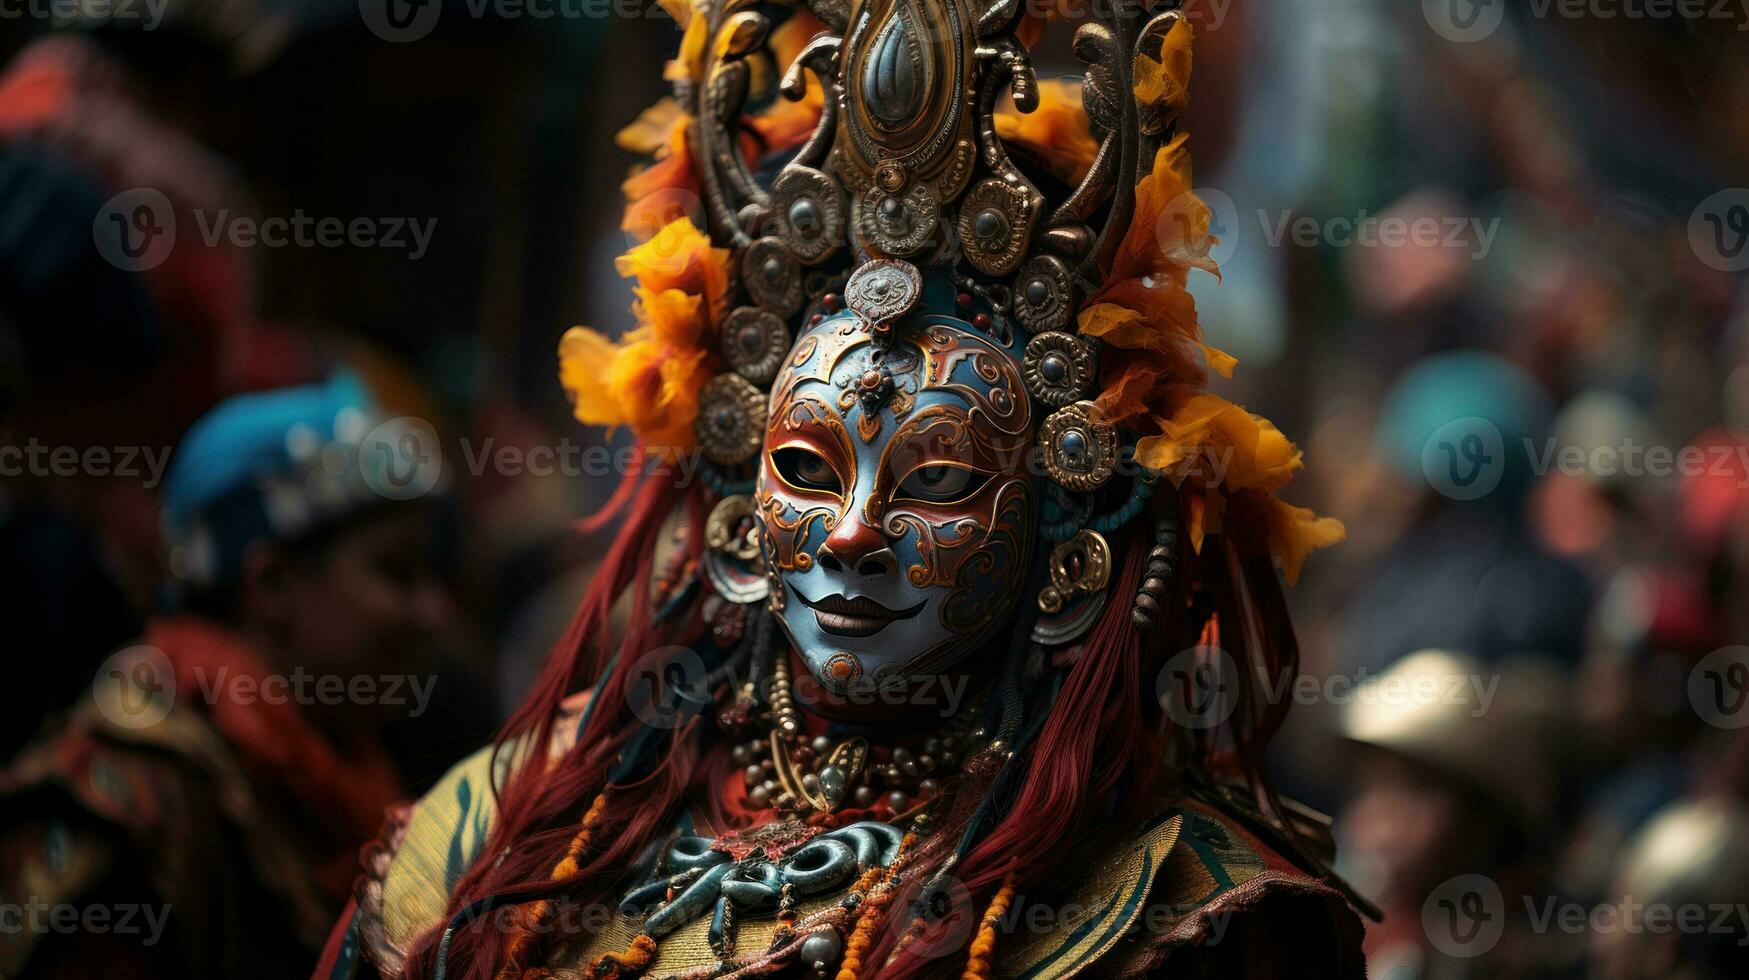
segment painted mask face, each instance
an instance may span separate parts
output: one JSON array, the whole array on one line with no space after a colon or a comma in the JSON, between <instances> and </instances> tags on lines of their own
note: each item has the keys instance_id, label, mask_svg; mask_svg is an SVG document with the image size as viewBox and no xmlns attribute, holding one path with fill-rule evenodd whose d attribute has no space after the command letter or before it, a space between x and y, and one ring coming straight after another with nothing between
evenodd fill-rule
<instances>
[{"instance_id":1,"label":"painted mask face","mask_svg":"<svg viewBox=\"0 0 1749 980\"><path fill-rule=\"evenodd\" d=\"M831 692L847 694L942 670L982 647L1015 610L1033 545L1036 488L1027 463L1035 425L1016 353L954 317L919 312L896 325L892 350L878 353L860 319L846 311L803 332L774 385L756 493L779 620L816 678ZM863 397L870 386L883 391L882 399Z\"/></svg>"}]
</instances>

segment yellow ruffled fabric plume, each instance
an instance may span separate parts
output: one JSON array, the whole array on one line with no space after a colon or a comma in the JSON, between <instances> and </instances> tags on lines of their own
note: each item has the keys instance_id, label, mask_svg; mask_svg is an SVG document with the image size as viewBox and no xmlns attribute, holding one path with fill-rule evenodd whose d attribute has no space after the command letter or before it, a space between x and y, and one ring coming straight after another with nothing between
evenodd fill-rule
<instances>
[{"instance_id":1,"label":"yellow ruffled fabric plume","mask_svg":"<svg viewBox=\"0 0 1749 980\"><path fill-rule=\"evenodd\" d=\"M1347 533L1341 522L1280 501L1275 496L1303 465L1303 454L1270 421L1204 389L1205 367L1229 379L1238 363L1235 358L1205 342L1187 283L1192 268L1219 274L1210 252L1219 241L1210 234L1210 209L1193 193L1187 135L1180 132L1158 150L1152 170L1137 183L1133 219L1116 251L1104 286L1092 295L1078 316L1079 332L1100 339L1107 347L1096 406L1107 422L1158 432L1139 439L1135 455L1139 463L1165 472L1176 485L1191 487L1185 528L1194 549L1200 551L1205 537L1220 531L1232 500L1244 500L1246 519L1266 522L1268 544L1289 582L1295 582L1310 551L1341 541ZM1174 119L1188 103L1193 31L1189 22L1180 22L1162 38L1159 58L1145 54L1135 59L1134 95Z\"/></svg>"},{"instance_id":2,"label":"yellow ruffled fabric plume","mask_svg":"<svg viewBox=\"0 0 1749 980\"><path fill-rule=\"evenodd\" d=\"M717 331L728 299L729 250L713 247L706 235L684 218L670 223L652 238L615 260L619 274L638 280L632 310L639 324L617 342L590 328L578 326L566 331L559 344L560 380L572 403L574 416L586 425L630 426L652 453L670 457L690 450L697 444L692 425L698 410L698 392L719 369L715 354Z\"/></svg>"}]
</instances>

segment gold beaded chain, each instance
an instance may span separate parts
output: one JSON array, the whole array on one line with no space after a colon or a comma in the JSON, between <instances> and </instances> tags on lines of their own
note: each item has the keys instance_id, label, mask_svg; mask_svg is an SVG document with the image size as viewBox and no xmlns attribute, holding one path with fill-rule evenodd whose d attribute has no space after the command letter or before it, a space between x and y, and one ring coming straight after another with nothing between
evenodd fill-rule
<instances>
[{"instance_id":1,"label":"gold beaded chain","mask_svg":"<svg viewBox=\"0 0 1749 980\"><path fill-rule=\"evenodd\" d=\"M859 735L837 740L824 735L805 741L802 719L794 700L789 664L780 656L773 664L770 727L767 733L736 746L732 751L735 764L742 766L750 805L760 810L769 807L795 812L833 813L846 804L865 809L883 804L894 813L904 812L941 792L943 778L952 774L961 760L970 758L989 736L978 720L984 694L978 696L937 732L924 739L918 751L895 746L884 763L876 760L867 739Z\"/></svg>"}]
</instances>

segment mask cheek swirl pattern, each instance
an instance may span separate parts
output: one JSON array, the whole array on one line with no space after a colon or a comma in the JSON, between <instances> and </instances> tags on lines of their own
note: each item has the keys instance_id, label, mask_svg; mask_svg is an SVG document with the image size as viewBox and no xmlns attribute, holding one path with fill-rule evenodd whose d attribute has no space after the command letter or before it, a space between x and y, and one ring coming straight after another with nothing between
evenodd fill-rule
<instances>
[{"instance_id":1,"label":"mask cheek swirl pattern","mask_svg":"<svg viewBox=\"0 0 1749 980\"><path fill-rule=\"evenodd\" d=\"M944 669L985 643L1018 602L1034 536L1035 486L1026 466L1034 428L1018 362L1008 351L946 317L930 317L931 322L903 333L896 347L883 355L893 392L873 413L859 398L845 397L876 356L866 334L835 318L824 321L802 338L776 382L758 481L757 500L778 619L817 680L836 694Z\"/></svg>"}]
</instances>

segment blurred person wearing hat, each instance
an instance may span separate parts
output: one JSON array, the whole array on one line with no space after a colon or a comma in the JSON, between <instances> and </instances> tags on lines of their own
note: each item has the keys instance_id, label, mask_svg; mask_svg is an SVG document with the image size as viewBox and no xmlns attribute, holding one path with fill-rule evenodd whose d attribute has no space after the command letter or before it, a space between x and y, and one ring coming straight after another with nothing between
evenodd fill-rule
<instances>
[{"instance_id":1,"label":"blurred person wearing hat","mask_svg":"<svg viewBox=\"0 0 1749 980\"><path fill-rule=\"evenodd\" d=\"M1590 929L1589 980L1719 980L1749 976L1749 869L1749 812L1739 803L1722 797L1681 800L1661 810L1638 834L1621 856L1608 899L1621 914L1593 918L1609 927Z\"/></svg>"},{"instance_id":2,"label":"blurred person wearing hat","mask_svg":"<svg viewBox=\"0 0 1749 980\"><path fill-rule=\"evenodd\" d=\"M1427 649L1405 657L1359 687L1341 714L1341 737L1349 747L1349 801L1337 821L1346 875L1384 910L1383 920L1368 928L1368 974L1382 977L1406 966L1421 980L1477 976L1545 976L1555 956L1525 930L1517 896L1544 891L1546 843L1555 826L1564 783L1573 767L1563 740L1570 727L1564 715L1568 681L1560 669L1542 658L1520 657L1489 665L1466 653Z\"/></svg>"},{"instance_id":3,"label":"blurred person wearing hat","mask_svg":"<svg viewBox=\"0 0 1749 980\"><path fill-rule=\"evenodd\" d=\"M1538 383L1515 364L1488 352L1469 350L1430 355L1406 371L1384 399L1375 436L1376 447L1403 491L1416 499L1415 513L1388 552L1366 577L1345 612L1349 664L1376 671L1414 650L1452 644L1487 662L1529 650L1570 664L1580 660L1593 589L1582 568L1538 545L1526 524L1527 501L1534 483L1535 461L1527 447L1538 444L1549 423L1551 401Z\"/></svg>"},{"instance_id":4,"label":"blurred person wearing hat","mask_svg":"<svg viewBox=\"0 0 1749 980\"><path fill-rule=\"evenodd\" d=\"M372 835L401 788L396 768L375 736L382 717L424 710L436 677L404 673L422 647L449 628L450 600L431 575L429 521L397 463L368 447L406 447L418 435L376 426L371 400L350 376L325 384L237 397L220 404L190 430L172 460L164 491L164 521L173 578L165 614L149 620L136 645L109 658L66 721L14 760L0 778L0 889L11 915L0 938L0 974L8 976L112 976L219 977L295 975L306 968L353 880L358 842Z\"/></svg>"}]
</instances>

